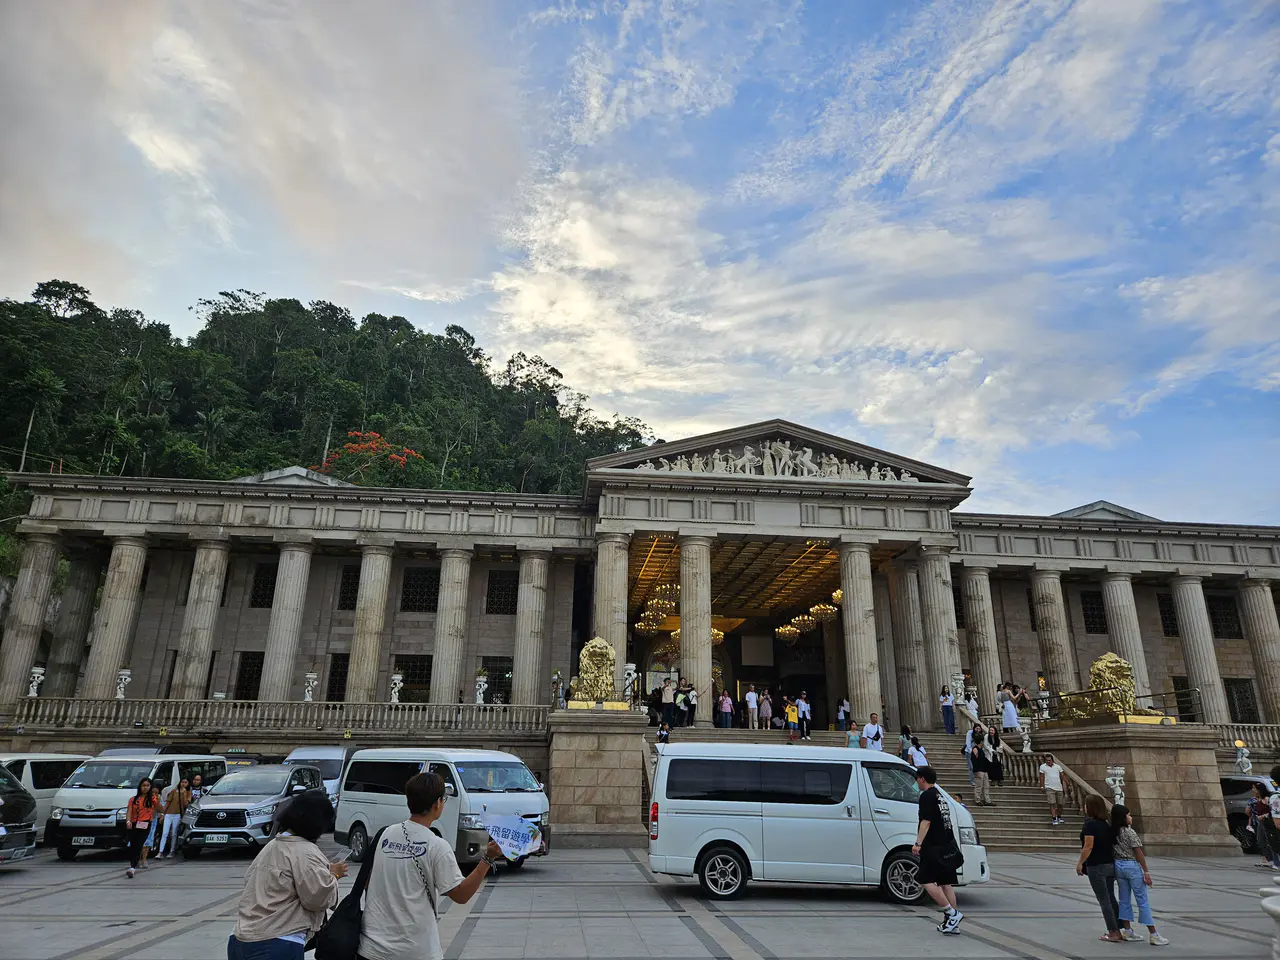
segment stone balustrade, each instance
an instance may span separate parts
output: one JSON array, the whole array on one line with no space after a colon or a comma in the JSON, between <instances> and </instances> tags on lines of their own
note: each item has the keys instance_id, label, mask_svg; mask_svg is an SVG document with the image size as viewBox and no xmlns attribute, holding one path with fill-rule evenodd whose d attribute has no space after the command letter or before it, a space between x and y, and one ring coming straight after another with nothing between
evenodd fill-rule
<instances>
[{"instance_id":1,"label":"stone balustrade","mask_svg":"<svg viewBox=\"0 0 1280 960\"><path fill-rule=\"evenodd\" d=\"M1251 751L1280 751L1280 724L1253 724L1217 723L1207 725L1219 734L1219 746L1225 748L1233 748L1236 740L1242 740Z\"/></svg>"}]
</instances>

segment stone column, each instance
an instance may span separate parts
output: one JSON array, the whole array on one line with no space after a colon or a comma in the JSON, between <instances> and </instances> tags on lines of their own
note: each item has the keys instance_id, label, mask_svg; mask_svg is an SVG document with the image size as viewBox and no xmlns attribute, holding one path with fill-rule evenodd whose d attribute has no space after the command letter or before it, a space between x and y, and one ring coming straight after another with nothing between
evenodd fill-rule
<instances>
[{"instance_id":1,"label":"stone column","mask_svg":"<svg viewBox=\"0 0 1280 960\"><path fill-rule=\"evenodd\" d=\"M512 702L516 704L542 704L547 702L547 689L542 680L546 641L545 621L551 553L544 551L521 551L519 555L519 580L513 657Z\"/></svg>"},{"instance_id":2,"label":"stone column","mask_svg":"<svg viewBox=\"0 0 1280 960\"><path fill-rule=\"evenodd\" d=\"M377 684L380 666L393 554L392 546L367 544L362 546L360 573L345 700L352 703L377 701Z\"/></svg>"},{"instance_id":3,"label":"stone column","mask_svg":"<svg viewBox=\"0 0 1280 960\"><path fill-rule=\"evenodd\" d=\"M934 716L923 634L917 563L912 560L898 560L889 567L889 581L895 650L900 696L901 716L894 721L899 725L906 723L917 731L935 729L939 719Z\"/></svg>"},{"instance_id":4,"label":"stone column","mask_svg":"<svg viewBox=\"0 0 1280 960\"><path fill-rule=\"evenodd\" d=\"M1185 663L1190 686L1199 690L1203 723L1230 723L1230 715L1216 657L1211 622L1208 615L1200 578L1196 576L1175 576L1170 580L1177 621L1182 641Z\"/></svg>"},{"instance_id":5,"label":"stone column","mask_svg":"<svg viewBox=\"0 0 1280 960\"><path fill-rule=\"evenodd\" d=\"M45 682L39 691L43 697L74 697L80 672L86 654L88 635L93 617L96 591L101 572L102 556L95 550L79 550L71 552L67 582L62 595L58 619L54 628Z\"/></svg>"},{"instance_id":6,"label":"stone column","mask_svg":"<svg viewBox=\"0 0 1280 960\"><path fill-rule=\"evenodd\" d=\"M821 623L827 702L831 719L834 720L836 708L841 698L847 694L845 689L847 669L844 653L843 631L839 616L835 621Z\"/></svg>"},{"instance_id":7,"label":"stone column","mask_svg":"<svg viewBox=\"0 0 1280 960\"><path fill-rule=\"evenodd\" d=\"M873 576L874 609L881 688L884 711L891 723L901 726L900 704L894 634L892 624L890 591L888 581L884 576Z\"/></svg>"},{"instance_id":8,"label":"stone column","mask_svg":"<svg viewBox=\"0 0 1280 960\"><path fill-rule=\"evenodd\" d=\"M1107 573L1101 579L1102 591L1112 650L1132 665L1136 694L1141 697L1151 692L1145 653L1132 585L1131 575L1127 573Z\"/></svg>"},{"instance_id":9,"label":"stone column","mask_svg":"<svg viewBox=\"0 0 1280 960\"><path fill-rule=\"evenodd\" d=\"M1269 723L1280 724L1280 626L1269 580L1251 578L1242 581L1239 588L1239 599L1245 636L1249 641L1253 656L1265 719Z\"/></svg>"},{"instance_id":10,"label":"stone column","mask_svg":"<svg viewBox=\"0 0 1280 960\"><path fill-rule=\"evenodd\" d=\"M1078 673L1074 666L1064 601L1061 586L1061 572L1056 570L1038 570L1032 570L1031 579L1035 623L1047 691L1051 696L1079 689Z\"/></svg>"},{"instance_id":11,"label":"stone column","mask_svg":"<svg viewBox=\"0 0 1280 960\"><path fill-rule=\"evenodd\" d=\"M953 676L961 671L961 663L948 547L927 545L922 548L919 574L921 607L923 615L925 647L929 664L930 691L929 702L931 712L937 712L938 697L943 685L951 686Z\"/></svg>"},{"instance_id":12,"label":"stone column","mask_svg":"<svg viewBox=\"0 0 1280 960\"><path fill-rule=\"evenodd\" d=\"M962 587L966 626L972 658L972 673L977 690L980 713L990 715L998 712L995 698L996 688L1002 682L994 616L994 608L991 593L989 568L965 566L962 571Z\"/></svg>"},{"instance_id":13,"label":"stone column","mask_svg":"<svg viewBox=\"0 0 1280 960\"><path fill-rule=\"evenodd\" d=\"M464 701L469 700L468 684L464 686L464 664L466 653L469 582L472 551L468 549L446 549L441 551L441 567L438 609L436 619L430 697L431 703L455 703L458 699L458 691L462 688Z\"/></svg>"},{"instance_id":14,"label":"stone column","mask_svg":"<svg viewBox=\"0 0 1280 960\"><path fill-rule=\"evenodd\" d=\"M118 674L131 638L148 548L146 539L131 537L118 537L114 541L103 589L97 629L90 650L80 694L87 699L103 699L115 697Z\"/></svg>"},{"instance_id":15,"label":"stone column","mask_svg":"<svg viewBox=\"0 0 1280 960\"><path fill-rule=\"evenodd\" d=\"M627 658L628 614L628 554L630 535L622 533L599 533L597 537L597 549L593 611L593 636L598 636L610 643L615 653L615 681L620 683Z\"/></svg>"},{"instance_id":16,"label":"stone column","mask_svg":"<svg viewBox=\"0 0 1280 960\"><path fill-rule=\"evenodd\" d=\"M268 626L263 668L258 699L265 702L280 702L289 700L293 682L303 671L298 670L297 653L309 580L309 573L313 544L307 541L281 543L271 612Z\"/></svg>"},{"instance_id":17,"label":"stone column","mask_svg":"<svg viewBox=\"0 0 1280 960\"><path fill-rule=\"evenodd\" d=\"M843 543L839 544L841 585L843 592L843 624L847 674L848 693L855 721L865 724L870 713L881 710L881 691L877 654L874 594L870 564L870 545L865 543Z\"/></svg>"},{"instance_id":18,"label":"stone column","mask_svg":"<svg viewBox=\"0 0 1280 960\"><path fill-rule=\"evenodd\" d=\"M0 710L8 709L28 693L31 671L41 635L60 552L60 543L56 535L30 534L24 538L22 561L12 595L0 655Z\"/></svg>"},{"instance_id":19,"label":"stone column","mask_svg":"<svg viewBox=\"0 0 1280 960\"><path fill-rule=\"evenodd\" d=\"M181 700L198 700L207 696L206 688L213 649L216 624L229 561L230 543L224 539L198 542L180 637L171 697Z\"/></svg>"},{"instance_id":20,"label":"stone column","mask_svg":"<svg viewBox=\"0 0 1280 960\"><path fill-rule=\"evenodd\" d=\"M696 726L712 726L712 703L711 582L710 563L712 538L699 536L686 536L679 539L681 589L679 605L681 640L681 663L682 679L687 679L697 692L698 700Z\"/></svg>"}]
</instances>

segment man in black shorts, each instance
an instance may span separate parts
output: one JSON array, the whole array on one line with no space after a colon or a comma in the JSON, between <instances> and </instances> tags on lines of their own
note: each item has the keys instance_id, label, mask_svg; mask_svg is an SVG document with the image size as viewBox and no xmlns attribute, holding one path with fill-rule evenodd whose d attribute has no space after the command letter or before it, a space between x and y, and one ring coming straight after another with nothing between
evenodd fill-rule
<instances>
[{"instance_id":1,"label":"man in black shorts","mask_svg":"<svg viewBox=\"0 0 1280 960\"><path fill-rule=\"evenodd\" d=\"M936 787L936 773L929 765L917 767L917 782L921 792L919 799L919 823L916 842L911 851L920 859L918 877L924 888L937 905L943 908L944 918L937 928L940 933L956 934L964 915L958 910L954 888L957 878L957 866L948 866L942 861L945 855L958 851L952 827L949 804L944 800Z\"/></svg>"}]
</instances>

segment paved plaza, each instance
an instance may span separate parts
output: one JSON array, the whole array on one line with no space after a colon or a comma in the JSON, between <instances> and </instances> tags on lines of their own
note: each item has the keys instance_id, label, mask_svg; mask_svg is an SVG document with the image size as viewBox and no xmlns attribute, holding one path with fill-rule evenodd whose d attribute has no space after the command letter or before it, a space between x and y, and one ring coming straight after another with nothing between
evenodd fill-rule
<instances>
[{"instance_id":1,"label":"paved plaza","mask_svg":"<svg viewBox=\"0 0 1280 960\"><path fill-rule=\"evenodd\" d=\"M695 883L655 877L648 872L643 851L562 850L520 872L501 874L465 906L449 904L440 924L447 957L474 960L506 958L660 958L664 960L887 957L912 958L1090 958L1152 951L1146 944L1099 944L1100 918L1085 881L1073 875L1073 859L1059 855L997 854L991 858L995 881L962 893L961 905L968 915L961 936L944 938L935 932L936 911L887 905L873 891L754 884L742 900L722 905L703 900ZM249 855L233 853L158 863L129 882L119 855L97 854L63 864L42 850L33 861L0 870L0 958L7 960L210 960L223 957ZM1269 958L1271 924L1260 909L1256 890L1270 875L1244 857L1229 860L1153 859L1157 921L1173 943L1158 955L1181 958Z\"/></svg>"}]
</instances>

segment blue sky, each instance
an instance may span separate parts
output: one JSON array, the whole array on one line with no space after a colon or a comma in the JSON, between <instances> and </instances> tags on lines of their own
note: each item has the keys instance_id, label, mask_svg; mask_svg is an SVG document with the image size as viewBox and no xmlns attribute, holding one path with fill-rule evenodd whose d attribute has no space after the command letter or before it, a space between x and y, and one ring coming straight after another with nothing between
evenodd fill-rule
<instances>
[{"instance_id":1,"label":"blue sky","mask_svg":"<svg viewBox=\"0 0 1280 960\"><path fill-rule=\"evenodd\" d=\"M48 276L81 281L105 303L135 306L189 335L198 298L237 287L403 315L429 330L461 322L499 359L518 349L542 354L601 410L641 416L667 439L779 415L974 475L972 509L1045 513L1104 498L1168 519L1280 523L1280 189L1280 6L1265 2L792 2L390 2L355 5L154 2L33 4L0 0L0 98L11 134L0 145L0 295L22 296Z\"/></svg>"}]
</instances>

